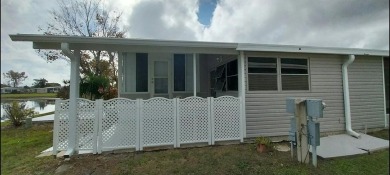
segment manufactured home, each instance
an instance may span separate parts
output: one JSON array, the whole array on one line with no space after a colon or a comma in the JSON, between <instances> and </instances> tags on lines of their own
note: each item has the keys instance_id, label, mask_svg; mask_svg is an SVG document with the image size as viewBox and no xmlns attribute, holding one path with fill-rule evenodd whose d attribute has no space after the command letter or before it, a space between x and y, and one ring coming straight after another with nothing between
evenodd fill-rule
<instances>
[{"instance_id":1,"label":"manufactured home","mask_svg":"<svg viewBox=\"0 0 390 175\"><path fill-rule=\"evenodd\" d=\"M346 130L360 130L366 128L388 128L389 94L388 88L389 50L382 50L283 45L186 41L105 38L93 38L73 36L53 36L25 34L9 35L13 41L31 41L34 49L61 49L71 60L70 100L56 102L56 112L57 128L66 127L65 131L56 131L54 147L63 143L61 149L68 150L70 155L74 150L85 148L103 151L105 146L109 149L134 147L139 150L146 146L170 145L179 146L184 143L207 142L211 144L217 141L251 138L261 136L287 136L290 128L290 115L286 111L286 97L297 97L322 99L326 104L323 118L319 119L321 132L342 132ZM118 53L118 99L111 101L89 101L78 98L80 50L104 50ZM81 111L87 111L97 119L89 123L89 133L99 132L90 136L97 141L90 144L83 143L88 139L80 137L81 127ZM119 135L114 136L120 129L131 136ZM127 143L118 142L122 139L132 140ZM351 121L346 120L346 115L350 115ZM115 141L122 146L112 145ZM120 124L128 122L128 127ZM346 128L346 124L351 124L351 128ZM109 117L116 118L109 122ZM104 122L110 123L107 127ZM82 105L89 107L84 109ZM121 123L121 117L125 118Z\"/></svg>"}]
</instances>

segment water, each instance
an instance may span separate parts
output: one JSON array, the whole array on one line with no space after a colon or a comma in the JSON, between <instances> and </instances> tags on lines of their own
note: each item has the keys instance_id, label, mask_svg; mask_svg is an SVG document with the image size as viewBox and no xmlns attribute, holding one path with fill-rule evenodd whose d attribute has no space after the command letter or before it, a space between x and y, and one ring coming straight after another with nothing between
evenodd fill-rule
<instances>
[{"instance_id":1,"label":"water","mask_svg":"<svg viewBox=\"0 0 390 175\"><path fill-rule=\"evenodd\" d=\"M16 101L23 102L26 104L26 108L33 108L34 111L39 113L40 114L54 111L55 109L55 99L28 99L24 100L18 100ZM1 120L3 123L5 112L2 105L4 105L12 103L13 100L1 100Z\"/></svg>"}]
</instances>

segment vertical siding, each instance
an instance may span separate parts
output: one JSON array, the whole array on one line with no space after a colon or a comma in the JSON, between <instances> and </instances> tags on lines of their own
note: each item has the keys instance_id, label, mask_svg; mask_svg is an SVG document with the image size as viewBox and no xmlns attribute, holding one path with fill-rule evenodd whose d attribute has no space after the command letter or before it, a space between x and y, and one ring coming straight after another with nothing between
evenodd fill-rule
<instances>
[{"instance_id":1,"label":"vertical siding","mask_svg":"<svg viewBox=\"0 0 390 175\"><path fill-rule=\"evenodd\" d=\"M342 78L341 68L344 58L344 57L332 55L288 55L286 54L282 56L294 56L309 57L310 73L309 80L312 88L308 91L247 91L246 96L246 125L247 137L268 136L273 136L288 135L290 124L289 118L293 114L285 113L285 101L287 97L321 98L327 105L323 118L319 120L321 123L320 127L322 132L344 130L344 112L343 101Z\"/></svg>"},{"instance_id":2,"label":"vertical siding","mask_svg":"<svg viewBox=\"0 0 390 175\"><path fill-rule=\"evenodd\" d=\"M363 129L367 124L367 128L373 128L384 127L384 105L383 82L382 61L382 57L357 56L354 62L349 66L348 70L350 95L352 127L354 129Z\"/></svg>"}]
</instances>

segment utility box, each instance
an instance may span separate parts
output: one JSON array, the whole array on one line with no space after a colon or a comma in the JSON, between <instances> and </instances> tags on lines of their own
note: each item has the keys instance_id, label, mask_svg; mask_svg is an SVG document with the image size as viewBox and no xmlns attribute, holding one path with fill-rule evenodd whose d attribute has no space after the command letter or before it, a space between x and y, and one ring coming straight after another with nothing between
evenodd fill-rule
<instances>
[{"instance_id":1,"label":"utility box","mask_svg":"<svg viewBox=\"0 0 390 175\"><path fill-rule=\"evenodd\" d=\"M325 107L325 105L322 101L321 99L307 99L306 102L306 107L307 105L306 111L307 109L307 115L314 118L323 118L323 111Z\"/></svg>"},{"instance_id":2,"label":"utility box","mask_svg":"<svg viewBox=\"0 0 390 175\"><path fill-rule=\"evenodd\" d=\"M291 113L294 114L295 112L295 98L287 98L286 101L286 111L287 113Z\"/></svg>"},{"instance_id":3,"label":"utility box","mask_svg":"<svg viewBox=\"0 0 390 175\"><path fill-rule=\"evenodd\" d=\"M315 146L319 146L320 144L320 123L310 120L308 122L308 139L309 145Z\"/></svg>"},{"instance_id":4,"label":"utility box","mask_svg":"<svg viewBox=\"0 0 390 175\"><path fill-rule=\"evenodd\" d=\"M296 127L296 119L295 117L291 117L290 120L290 127L289 136L289 140L296 143L297 139L296 141L296 130L297 132Z\"/></svg>"}]
</instances>

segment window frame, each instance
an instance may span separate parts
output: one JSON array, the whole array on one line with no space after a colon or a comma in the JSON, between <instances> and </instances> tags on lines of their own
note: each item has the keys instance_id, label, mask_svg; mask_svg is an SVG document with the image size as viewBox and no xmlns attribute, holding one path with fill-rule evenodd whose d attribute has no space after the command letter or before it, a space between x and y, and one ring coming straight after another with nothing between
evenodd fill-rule
<instances>
[{"instance_id":1,"label":"window frame","mask_svg":"<svg viewBox=\"0 0 390 175\"><path fill-rule=\"evenodd\" d=\"M246 82L245 83L245 89L247 93L273 93L275 92L287 94L288 93L299 93L312 92L311 79L311 65L310 56L306 55L298 54L290 54L292 55L286 54L262 54L250 53L245 56L245 74L246 72L245 78ZM277 59L277 90L249 90L249 67L248 69L249 62L248 58L250 57L258 57L262 58L267 57L273 57ZM308 90L282 90L282 83L281 64L281 58L302 59L307 59L308 75Z\"/></svg>"},{"instance_id":2,"label":"window frame","mask_svg":"<svg viewBox=\"0 0 390 175\"><path fill-rule=\"evenodd\" d=\"M247 56L246 59L246 71L247 79L246 86L247 91L254 92L254 91L267 92L277 92L279 89L279 61L278 57L274 56ZM266 75L276 75L277 80L276 81L276 90L249 90L249 74ZM276 59L276 73L249 73L249 57L256 58L269 58Z\"/></svg>"},{"instance_id":3,"label":"window frame","mask_svg":"<svg viewBox=\"0 0 390 175\"><path fill-rule=\"evenodd\" d=\"M122 83L123 88L120 89L122 89L120 93L120 94L129 95L146 95L150 94L149 80L149 71L148 73L148 90L145 92L137 92L135 88L135 91L126 91L126 81L127 81L125 77L128 76L127 72L128 67L126 67L125 62L126 62L125 59L131 59L128 57L135 56L133 57L135 60L137 59L136 54L139 53L146 53L147 55L147 62L148 62L147 66L148 72L149 70L149 64L150 60L149 55L151 53L145 52L122 52L121 55L122 76L123 76ZM135 74L135 82L137 77Z\"/></svg>"},{"instance_id":4,"label":"window frame","mask_svg":"<svg viewBox=\"0 0 390 175\"><path fill-rule=\"evenodd\" d=\"M239 87L238 78L238 74L239 68L237 67L237 74L227 76L229 75L227 75L228 63L229 63L233 61L237 61L237 65L238 67L238 59L234 59L230 60L221 64L216 65L214 68L209 71L209 75L212 71L215 71L215 79L217 79L217 68L221 66L224 66L224 70L225 76L223 77L225 81L224 82L226 90L217 90L215 85L213 90L216 92L225 92L223 93L230 92L238 92L238 85ZM228 87L228 77L233 77L236 76L237 78L237 90L229 90ZM211 85L210 86L211 88Z\"/></svg>"}]
</instances>

